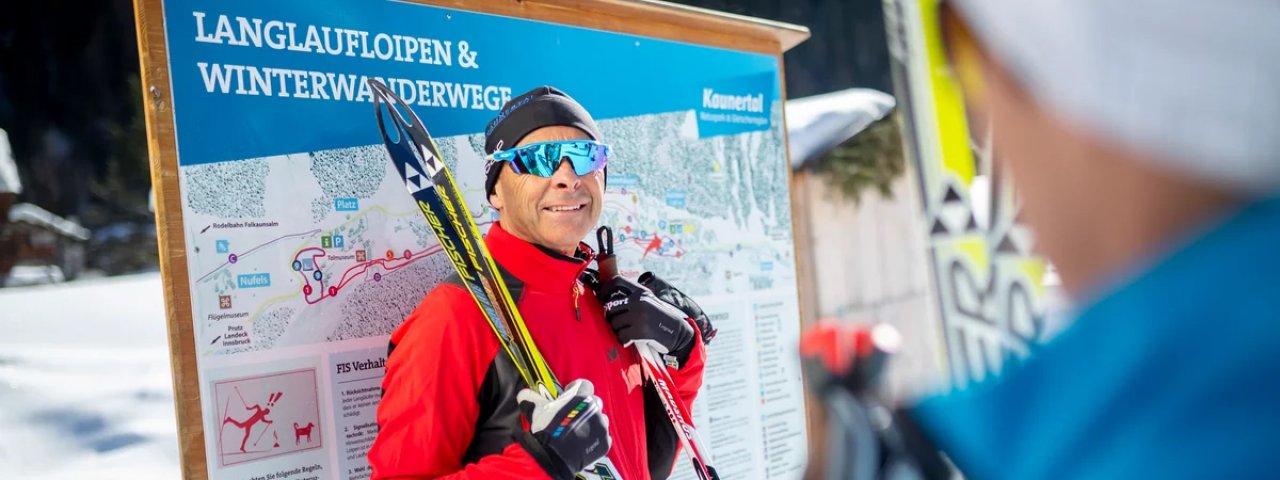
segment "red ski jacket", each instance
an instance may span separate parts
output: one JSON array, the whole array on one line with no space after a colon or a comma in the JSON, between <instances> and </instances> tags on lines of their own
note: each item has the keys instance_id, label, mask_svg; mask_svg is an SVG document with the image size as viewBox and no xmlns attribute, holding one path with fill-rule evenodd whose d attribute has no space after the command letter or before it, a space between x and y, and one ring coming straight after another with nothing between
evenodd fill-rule
<instances>
[{"instance_id":1,"label":"red ski jacket","mask_svg":"<svg viewBox=\"0 0 1280 480\"><path fill-rule=\"evenodd\" d=\"M392 335L377 420L380 430L368 455L374 479L523 479L550 478L513 436L526 428L514 397L525 385L469 293L455 277L438 285ZM484 239L537 345L562 384L579 378L591 380L603 404L613 442L609 455L624 480L665 479L671 472L680 444L653 387L644 381L635 349L623 348L603 316L603 310L594 293L579 280L594 256L584 243L578 258L567 257L518 239L495 224ZM706 348L696 340L692 354L680 369L669 369L682 399L692 403L702 380Z\"/></svg>"}]
</instances>

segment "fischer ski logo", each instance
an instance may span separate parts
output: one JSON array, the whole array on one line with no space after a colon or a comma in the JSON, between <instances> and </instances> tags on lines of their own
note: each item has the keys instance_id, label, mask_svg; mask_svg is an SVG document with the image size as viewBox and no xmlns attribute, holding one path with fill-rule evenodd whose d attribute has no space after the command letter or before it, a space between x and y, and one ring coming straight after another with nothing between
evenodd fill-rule
<instances>
[{"instance_id":1,"label":"fischer ski logo","mask_svg":"<svg viewBox=\"0 0 1280 480\"><path fill-rule=\"evenodd\" d=\"M439 159L423 144L420 148L422 154L422 158L425 159L423 167L424 166L428 175L434 177L443 167L443 166Z\"/></svg>"},{"instance_id":2,"label":"fischer ski logo","mask_svg":"<svg viewBox=\"0 0 1280 480\"><path fill-rule=\"evenodd\" d=\"M456 231L462 231L465 227L454 204L451 202L445 201L444 205L450 218L450 222ZM483 268L479 259L476 251L472 244L468 243L462 243L467 253L467 258L474 269L479 270Z\"/></svg>"},{"instance_id":3,"label":"fischer ski logo","mask_svg":"<svg viewBox=\"0 0 1280 480\"><path fill-rule=\"evenodd\" d=\"M429 149L426 145L418 145L422 157L414 156L412 160L399 163L402 169L401 173L407 190L412 194L433 187L432 178L443 168L443 164Z\"/></svg>"},{"instance_id":4,"label":"fischer ski logo","mask_svg":"<svg viewBox=\"0 0 1280 480\"><path fill-rule=\"evenodd\" d=\"M438 242L449 259L454 264L458 274L463 280L474 281L475 277L471 275L471 272L453 240L445 229L445 226L425 202L418 200L417 203L437 237Z\"/></svg>"}]
</instances>

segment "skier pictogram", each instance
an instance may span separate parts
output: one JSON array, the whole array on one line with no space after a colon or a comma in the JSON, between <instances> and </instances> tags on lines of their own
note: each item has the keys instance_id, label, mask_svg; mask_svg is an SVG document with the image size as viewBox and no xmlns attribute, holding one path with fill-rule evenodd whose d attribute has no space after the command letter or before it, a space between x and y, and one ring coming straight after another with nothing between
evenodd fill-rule
<instances>
[{"instance_id":1,"label":"skier pictogram","mask_svg":"<svg viewBox=\"0 0 1280 480\"><path fill-rule=\"evenodd\" d=\"M247 453L246 446L254 426L260 422L269 425L275 423L271 420L266 418L271 412L271 408L274 407L283 395L283 392L275 392L270 394L267 400L265 408L257 404L249 405L237 388L233 389L239 397L244 407L244 410L250 414L247 418L241 421L225 415L222 423L224 427L229 423L243 430L244 435L239 448L241 453ZM268 429L264 429L255 442L255 447L267 430Z\"/></svg>"},{"instance_id":2,"label":"skier pictogram","mask_svg":"<svg viewBox=\"0 0 1280 480\"><path fill-rule=\"evenodd\" d=\"M304 369L217 381L212 387L217 399L215 413L211 416L209 429L216 432L219 465L225 467L322 447L324 426L320 423L319 400L315 369Z\"/></svg>"}]
</instances>

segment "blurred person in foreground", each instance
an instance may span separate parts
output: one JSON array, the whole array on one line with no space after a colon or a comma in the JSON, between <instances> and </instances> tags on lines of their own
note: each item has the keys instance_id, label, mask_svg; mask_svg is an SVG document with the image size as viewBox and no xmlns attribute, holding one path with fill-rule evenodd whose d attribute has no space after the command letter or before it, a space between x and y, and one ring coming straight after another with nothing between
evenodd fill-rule
<instances>
[{"instance_id":1,"label":"blurred person in foreground","mask_svg":"<svg viewBox=\"0 0 1280 480\"><path fill-rule=\"evenodd\" d=\"M897 414L897 432L873 436L887 445L877 476L889 476L895 462L912 464L928 476L938 476L939 450L968 478L1273 478L1280 469L1273 436L1280 428L1280 253L1280 68L1280 2L1250 0L1194 1L1043 0L1039 1L948 0L940 12L948 55L975 124L992 127L998 160L1010 169L1028 222L1078 308L1071 326L1026 360L992 381L922 402ZM810 332L806 359L825 358L829 381L865 399L866 383L839 377L853 375Z\"/></svg>"}]
</instances>

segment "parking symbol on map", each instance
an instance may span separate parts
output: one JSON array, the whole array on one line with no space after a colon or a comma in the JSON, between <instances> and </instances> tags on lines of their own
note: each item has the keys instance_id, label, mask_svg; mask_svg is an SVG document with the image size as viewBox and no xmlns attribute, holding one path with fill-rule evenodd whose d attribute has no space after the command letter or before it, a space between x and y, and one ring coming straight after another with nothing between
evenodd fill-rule
<instances>
[{"instance_id":1,"label":"parking symbol on map","mask_svg":"<svg viewBox=\"0 0 1280 480\"><path fill-rule=\"evenodd\" d=\"M229 240L216 240L215 243L216 253L224 254L229 252Z\"/></svg>"},{"instance_id":2,"label":"parking symbol on map","mask_svg":"<svg viewBox=\"0 0 1280 480\"><path fill-rule=\"evenodd\" d=\"M334 249L335 248L344 248L344 236L340 235L335 235L332 239Z\"/></svg>"}]
</instances>

